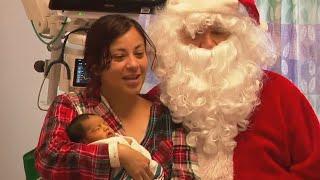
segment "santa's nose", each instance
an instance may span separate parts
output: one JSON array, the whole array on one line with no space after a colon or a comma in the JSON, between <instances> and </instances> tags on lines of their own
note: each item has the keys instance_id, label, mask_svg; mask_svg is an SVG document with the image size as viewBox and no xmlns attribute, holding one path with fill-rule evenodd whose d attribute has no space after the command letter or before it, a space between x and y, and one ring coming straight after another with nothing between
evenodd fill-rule
<instances>
[{"instance_id":1,"label":"santa's nose","mask_svg":"<svg viewBox=\"0 0 320 180\"><path fill-rule=\"evenodd\" d=\"M207 49L211 49L217 45L217 43L212 37L209 31L204 32L200 37L199 36L200 40L199 47L202 48Z\"/></svg>"}]
</instances>

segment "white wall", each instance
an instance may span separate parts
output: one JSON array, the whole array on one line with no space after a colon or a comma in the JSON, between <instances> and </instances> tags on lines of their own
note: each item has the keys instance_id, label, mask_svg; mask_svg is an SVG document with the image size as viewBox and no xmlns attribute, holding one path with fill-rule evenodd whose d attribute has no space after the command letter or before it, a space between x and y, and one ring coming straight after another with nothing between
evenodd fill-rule
<instances>
[{"instance_id":1,"label":"white wall","mask_svg":"<svg viewBox=\"0 0 320 180\"><path fill-rule=\"evenodd\" d=\"M0 136L1 140L0 157L0 169L1 179L12 180L23 180L25 177L22 158L24 153L32 149L36 145L44 117L45 113L37 109L36 103L38 90L42 79L42 75L33 70L33 65L36 60L43 59L50 56L45 47L36 37L31 25L25 14L21 0L1 0L0 15L0 79L0 101L1 127Z\"/></svg>"}]
</instances>

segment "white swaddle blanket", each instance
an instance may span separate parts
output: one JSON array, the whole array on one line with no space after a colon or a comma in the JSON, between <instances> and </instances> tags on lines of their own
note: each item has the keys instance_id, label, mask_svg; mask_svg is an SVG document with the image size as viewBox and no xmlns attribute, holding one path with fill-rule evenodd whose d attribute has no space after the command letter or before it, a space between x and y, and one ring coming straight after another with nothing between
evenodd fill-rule
<instances>
[{"instance_id":1,"label":"white swaddle blanket","mask_svg":"<svg viewBox=\"0 0 320 180\"><path fill-rule=\"evenodd\" d=\"M107 144L117 142L115 143L126 145L139 152L151 161L150 162L149 166L151 171L155 176L155 179L163 179L163 172L162 168L156 161L152 160L151 155L147 149L146 149L141 145L133 138L128 136L123 136L116 133L116 135L112 137L100 140L90 143L91 144ZM117 175L121 169L122 168L115 168L113 175L113 177L117 176ZM125 139L129 139L131 140L131 144L129 144L129 142Z\"/></svg>"}]
</instances>

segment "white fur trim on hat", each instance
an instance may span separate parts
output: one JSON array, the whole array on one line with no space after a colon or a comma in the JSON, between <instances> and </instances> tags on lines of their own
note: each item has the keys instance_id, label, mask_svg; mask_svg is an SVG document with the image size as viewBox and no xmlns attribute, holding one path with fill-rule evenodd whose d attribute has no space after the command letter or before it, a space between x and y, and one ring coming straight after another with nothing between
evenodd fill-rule
<instances>
[{"instance_id":1,"label":"white fur trim on hat","mask_svg":"<svg viewBox=\"0 0 320 180\"><path fill-rule=\"evenodd\" d=\"M254 0L168 0L166 8L167 9L167 13L179 14L190 13L218 13L230 15L241 16L246 16L250 15L251 19L252 17L259 25L259 14L256 7L255 2Z\"/></svg>"},{"instance_id":2,"label":"white fur trim on hat","mask_svg":"<svg viewBox=\"0 0 320 180\"><path fill-rule=\"evenodd\" d=\"M169 0L167 5L167 9L170 11L179 13L198 12L204 12L208 13L213 12L232 12L237 11L238 5L239 4L238 0L188 0Z\"/></svg>"}]
</instances>

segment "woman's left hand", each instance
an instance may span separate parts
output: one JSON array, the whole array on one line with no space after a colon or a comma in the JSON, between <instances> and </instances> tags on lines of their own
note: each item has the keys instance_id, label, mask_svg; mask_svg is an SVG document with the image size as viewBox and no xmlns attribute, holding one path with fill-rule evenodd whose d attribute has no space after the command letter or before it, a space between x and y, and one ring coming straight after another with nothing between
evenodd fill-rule
<instances>
[{"instance_id":1,"label":"woman's left hand","mask_svg":"<svg viewBox=\"0 0 320 180\"><path fill-rule=\"evenodd\" d=\"M135 180L152 180L154 176L149 167L150 160L148 159L139 152L134 150L129 147L128 146L119 144L118 146L119 158L121 166L125 169L128 174L129 175Z\"/></svg>"}]
</instances>

